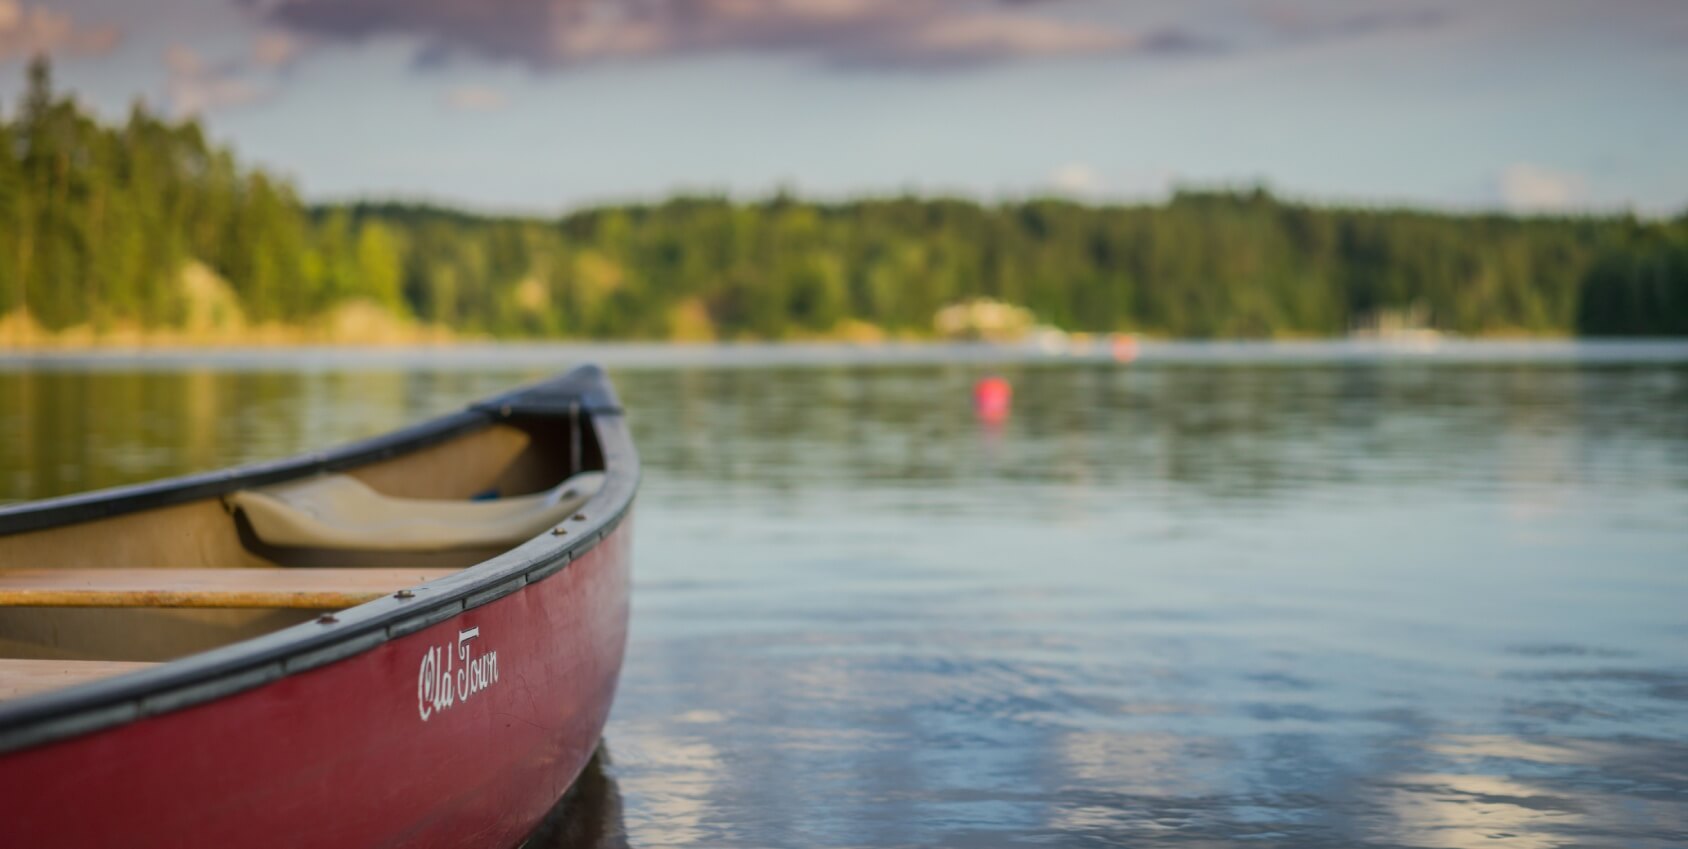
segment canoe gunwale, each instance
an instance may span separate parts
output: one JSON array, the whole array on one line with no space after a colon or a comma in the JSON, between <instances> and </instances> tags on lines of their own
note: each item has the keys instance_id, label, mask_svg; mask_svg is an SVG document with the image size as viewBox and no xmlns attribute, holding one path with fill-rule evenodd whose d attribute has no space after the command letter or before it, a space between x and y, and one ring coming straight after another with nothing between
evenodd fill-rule
<instances>
[{"instance_id":1,"label":"canoe gunwale","mask_svg":"<svg viewBox=\"0 0 1688 849\"><path fill-rule=\"evenodd\" d=\"M601 368L588 364L561 376L470 404L465 409L337 447L283 459L0 507L0 535L28 532L226 495L238 490L266 486L310 474L340 472L428 447L519 414L554 416L563 410L593 416L618 415L623 411Z\"/></svg>"},{"instance_id":2,"label":"canoe gunwale","mask_svg":"<svg viewBox=\"0 0 1688 849\"><path fill-rule=\"evenodd\" d=\"M410 588L414 597L401 599L391 595L337 612L330 619L308 622L134 672L0 703L0 754L28 748L212 701L354 656L522 590L560 572L615 531L630 512L640 475L639 461L622 410L601 368L588 364L556 378L493 397L465 409L363 441L289 459L0 508L0 534L63 525L223 495L234 490L322 472L339 471L423 448L515 416L580 417L593 429L605 465L606 484L580 509L586 520L571 522L566 536L543 533L496 556L446 577Z\"/></svg>"}]
</instances>

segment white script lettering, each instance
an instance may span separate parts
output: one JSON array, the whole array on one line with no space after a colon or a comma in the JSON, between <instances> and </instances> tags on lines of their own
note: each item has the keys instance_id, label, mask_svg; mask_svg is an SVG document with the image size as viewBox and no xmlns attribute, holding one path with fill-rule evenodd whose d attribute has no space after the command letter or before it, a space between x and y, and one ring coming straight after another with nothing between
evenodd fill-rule
<instances>
[{"instance_id":1,"label":"white script lettering","mask_svg":"<svg viewBox=\"0 0 1688 849\"><path fill-rule=\"evenodd\" d=\"M418 706L421 719L427 721L433 714L446 710L495 684L498 679L497 651L475 654L472 642L480 635L479 626L459 632L455 646L448 644L426 650L420 664L418 682Z\"/></svg>"}]
</instances>

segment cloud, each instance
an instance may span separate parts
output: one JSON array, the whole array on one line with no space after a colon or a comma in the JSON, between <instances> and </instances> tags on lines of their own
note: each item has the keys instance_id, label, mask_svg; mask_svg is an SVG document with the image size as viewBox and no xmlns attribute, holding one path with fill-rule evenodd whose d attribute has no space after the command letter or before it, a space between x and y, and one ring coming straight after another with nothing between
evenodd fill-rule
<instances>
[{"instance_id":1,"label":"cloud","mask_svg":"<svg viewBox=\"0 0 1688 849\"><path fill-rule=\"evenodd\" d=\"M1097 195L1102 189L1104 181L1100 174L1092 167L1083 163L1068 163L1056 169L1050 176L1050 184L1058 192L1065 195L1084 197Z\"/></svg>"},{"instance_id":2,"label":"cloud","mask_svg":"<svg viewBox=\"0 0 1688 849\"><path fill-rule=\"evenodd\" d=\"M165 66L172 76L191 76L205 73L205 63L192 49L180 45L176 45L169 48L165 54Z\"/></svg>"},{"instance_id":3,"label":"cloud","mask_svg":"<svg viewBox=\"0 0 1688 849\"><path fill-rule=\"evenodd\" d=\"M256 64L264 68L275 69L285 68L294 62L304 50L304 43L297 37L284 31L271 30L261 33L253 42L253 58Z\"/></svg>"},{"instance_id":4,"label":"cloud","mask_svg":"<svg viewBox=\"0 0 1688 849\"><path fill-rule=\"evenodd\" d=\"M445 104L450 108L460 111L478 112L495 111L503 108L507 103L507 99L503 92L489 87L473 85L465 85L452 88L445 93Z\"/></svg>"},{"instance_id":5,"label":"cloud","mask_svg":"<svg viewBox=\"0 0 1688 849\"><path fill-rule=\"evenodd\" d=\"M214 110L244 105L260 101L269 96L269 88L249 78L240 63L209 64L193 50L177 44L165 52L165 63L168 73L167 89L171 110L179 117L195 116Z\"/></svg>"},{"instance_id":6,"label":"cloud","mask_svg":"<svg viewBox=\"0 0 1688 849\"><path fill-rule=\"evenodd\" d=\"M1138 34L1106 26L1063 21L1030 9L1033 4L1003 0L279 0L269 11L272 21L304 34L342 40L401 35L420 41L424 61L442 61L457 54L512 61L538 68L557 68L609 60L632 60L687 54L739 52L782 52L813 57L831 65L930 68L1141 50L1159 52L1186 49L1200 40L1176 33Z\"/></svg>"},{"instance_id":7,"label":"cloud","mask_svg":"<svg viewBox=\"0 0 1688 849\"><path fill-rule=\"evenodd\" d=\"M84 56L101 56L109 53L121 43L122 34L116 27L108 25L85 25L78 22L69 14L38 6L24 6L15 0L0 0L0 61L45 54Z\"/></svg>"},{"instance_id":8,"label":"cloud","mask_svg":"<svg viewBox=\"0 0 1688 849\"><path fill-rule=\"evenodd\" d=\"M183 45L171 46L165 53L168 101L174 115L185 117L261 102L275 95L279 80L299 59L308 47L306 40L285 31L270 30L261 32L252 41L249 53L214 62L208 61L195 51Z\"/></svg>"},{"instance_id":9,"label":"cloud","mask_svg":"<svg viewBox=\"0 0 1688 849\"><path fill-rule=\"evenodd\" d=\"M1540 213L1573 211L1587 203L1587 180L1580 175L1555 171L1527 163L1515 163L1502 170L1499 180L1499 192L1502 202L1512 211L1526 213Z\"/></svg>"},{"instance_id":10,"label":"cloud","mask_svg":"<svg viewBox=\"0 0 1688 849\"><path fill-rule=\"evenodd\" d=\"M932 67L985 64L1012 59L1069 56L1121 51L1134 45L1137 40L1128 34L1104 29L1082 28L1054 21L992 13L912 20L890 32L875 34L872 38L859 41L832 58L839 63L857 65L863 64Z\"/></svg>"},{"instance_id":11,"label":"cloud","mask_svg":"<svg viewBox=\"0 0 1688 849\"><path fill-rule=\"evenodd\" d=\"M1266 7L1260 14L1267 24L1282 38L1292 41L1320 41L1363 37L1407 31L1430 30L1443 26L1451 20L1450 14L1443 8L1425 6L1408 7L1403 4L1388 8L1377 8L1355 12L1343 10L1333 15L1318 7L1281 4Z\"/></svg>"}]
</instances>

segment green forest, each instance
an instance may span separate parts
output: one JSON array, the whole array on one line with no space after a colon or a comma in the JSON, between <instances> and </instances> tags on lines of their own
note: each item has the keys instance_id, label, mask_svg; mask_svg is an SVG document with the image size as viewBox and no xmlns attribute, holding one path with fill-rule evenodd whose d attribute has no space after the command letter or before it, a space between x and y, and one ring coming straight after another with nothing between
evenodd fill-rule
<instances>
[{"instance_id":1,"label":"green forest","mask_svg":"<svg viewBox=\"0 0 1688 849\"><path fill-rule=\"evenodd\" d=\"M1090 206L1056 198L985 204L963 199L899 197L816 204L782 194L752 203L707 196L586 209L553 218L486 216L405 204L308 205L285 179L239 162L193 121L166 121L137 104L120 126L106 126L52 89L48 66L37 61L21 101L0 113L0 322L26 322L43 333L187 327L237 316L243 327L311 327L351 305L406 325L440 328L455 335L597 339L803 339L870 331L903 338L931 336L937 310L981 296L1024 307L1042 323L1066 330L1215 338L1342 335L1387 315L1410 315L1418 326L1465 335L1688 335L1688 213L1666 221L1613 215L1538 217L1316 206L1279 200L1264 190L1184 191L1157 205Z\"/></svg>"}]
</instances>

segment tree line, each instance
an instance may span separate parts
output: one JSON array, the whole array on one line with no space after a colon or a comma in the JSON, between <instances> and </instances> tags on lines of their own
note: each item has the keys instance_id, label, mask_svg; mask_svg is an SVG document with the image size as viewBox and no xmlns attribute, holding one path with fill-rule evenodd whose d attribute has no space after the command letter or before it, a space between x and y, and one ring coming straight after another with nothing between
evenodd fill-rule
<instances>
[{"instance_id":1,"label":"tree line","mask_svg":"<svg viewBox=\"0 0 1688 849\"><path fill-rule=\"evenodd\" d=\"M1464 334L1688 335L1688 214L1661 221L1621 215L1538 217L1316 206L1279 199L1263 190L1181 191L1161 205L1094 206L1053 198L986 204L963 199L900 197L817 204L783 194L749 202L706 196L585 209L554 218L472 215L435 207L397 204L304 205L287 180L240 163L193 121L168 121L136 105L121 125L105 126L52 89L48 66L37 61L18 107L0 115L0 317L22 313L49 331L78 326L168 327L182 322L193 296L181 283L185 266L198 262L224 281L247 321L305 325L347 303L371 304L397 318L495 336L582 338L806 338L866 327L905 336L930 335L935 311L964 299L986 297L1025 307L1045 323L1073 331L1126 331L1184 337L1336 336L1386 315L1407 315L1435 329Z\"/></svg>"}]
</instances>

